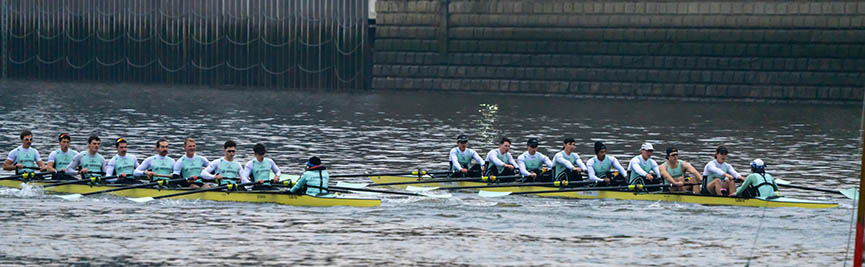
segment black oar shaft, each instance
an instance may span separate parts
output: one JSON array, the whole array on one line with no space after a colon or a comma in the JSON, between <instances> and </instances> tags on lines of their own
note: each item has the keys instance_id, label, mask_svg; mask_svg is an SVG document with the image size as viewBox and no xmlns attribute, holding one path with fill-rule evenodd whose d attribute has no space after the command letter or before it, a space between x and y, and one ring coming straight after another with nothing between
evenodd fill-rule
<instances>
[{"instance_id":1,"label":"black oar shaft","mask_svg":"<svg viewBox=\"0 0 865 267\"><path fill-rule=\"evenodd\" d=\"M379 186L402 185L414 184L435 183L460 182L465 181L473 181L484 182L492 180L492 181L504 179L519 178L523 176L517 175L511 175L509 176L494 176L482 177L469 177L459 178L437 179L428 179L424 180L399 182L383 183L378 183L368 185L370 186Z\"/></svg>"},{"instance_id":2,"label":"black oar shaft","mask_svg":"<svg viewBox=\"0 0 865 267\"><path fill-rule=\"evenodd\" d=\"M837 190L833 190L818 188L809 187L797 185L783 184L777 184L780 186L792 188L794 188L806 190L810 190L822 192L839 194L843 195L844 194Z\"/></svg>"},{"instance_id":3,"label":"black oar shaft","mask_svg":"<svg viewBox=\"0 0 865 267\"><path fill-rule=\"evenodd\" d=\"M81 194L82 196L86 196L100 194L113 192L131 189L146 187L158 185L160 184L160 182L153 182L149 183L133 185L115 188L111 189L92 192ZM164 181L161 183L165 184L177 183L178 182L184 181L187 179L181 178L177 179L176 179Z\"/></svg>"},{"instance_id":4,"label":"black oar shaft","mask_svg":"<svg viewBox=\"0 0 865 267\"><path fill-rule=\"evenodd\" d=\"M330 186L326 188L325 189L325 190L334 189L338 190L353 191L358 191L369 192L382 193L399 195L418 196L424 196L423 194L407 192L392 191L364 188L339 187L337 186ZM307 187L319 188L321 187L307 185Z\"/></svg>"},{"instance_id":5,"label":"black oar shaft","mask_svg":"<svg viewBox=\"0 0 865 267\"><path fill-rule=\"evenodd\" d=\"M443 187L435 189L437 190L450 190L473 189L493 188L508 187L516 187L535 186L560 187L554 182L536 182L534 183L509 183L495 184L472 186ZM561 187L565 188L578 186L592 184L596 182L590 181L583 181L579 182L571 182L564 186Z\"/></svg>"},{"instance_id":6,"label":"black oar shaft","mask_svg":"<svg viewBox=\"0 0 865 267\"><path fill-rule=\"evenodd\" d=\"M245 183L233 185L226 185L210 188L194 190L183 192L175 193L171 194L152 197L154 199L159 199L172 197L186 195L199 193L212 191L216 191L220 190L227 189L230 187L236 187L253 185L256 183L254 182L248 182L250 183Z\"/></svg>"},{"instance_id":7,"label":"black oar shaft","mask_svg":"<svg viewBox=\"0 0 865 267\"><path fill-rule=\"evenodd\" d=\"M530 194L557 193L566 192L593 191L603 191L624 190L637 191L646 189L657 188L670 187L674 185L670 184L651 184L649 185L643 185L641 189L638 185L619 186L597 187L568 188L565 188L557 190L526 191L524 192L512 192L511 195ZM685 184L682 186L699 185L695 183L693 184Z\"/></svg>"},{"instance_id":8,"label":"black oar shaft","mask_svg":"<svg viewBox=\"0 0 865 267\"><path fill-rule=\"evenodd\" d=\"M440 174L451 173L448 171L410 171L408 172L403 172L381 173L374 173L354 174L336 175L332 175L329 177L334 178L358 177L382 176L391 176L414 175L418 175L423 176L431 174Z\"/></svg>"}]
</instances>

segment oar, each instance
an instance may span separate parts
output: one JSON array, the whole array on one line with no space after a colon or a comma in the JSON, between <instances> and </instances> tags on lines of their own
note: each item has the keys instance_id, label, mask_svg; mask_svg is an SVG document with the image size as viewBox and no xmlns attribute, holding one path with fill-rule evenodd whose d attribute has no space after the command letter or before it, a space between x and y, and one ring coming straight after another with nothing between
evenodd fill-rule
<instances>
[{"instance_id":1,"label":"oar","mask_svg":"<svg viewBox=\"0 0 865 267\"><path fill-rule=\"evenodd\" d=\"M778 178L774 179L778 186L793 188L799 189L816 191L828 193L839 194L854 200L858 199L858 194L857 190L853 188L847 189L827 189L795 185L788 181Z\"/></svg>"},{"instance_id":2,"label":"oar","mask_svg":"<svg viewBox=\"0 0 865 267\"><path fill-rule=\"evenodd\" d=\"M54 173L52 172L38 172L36 173L23 173L21 174L4 177L0 177L0 180L4 180L17 179L21 178L26 179L32 178L37 176L50 175Z\"/></svg>"},{"instance_id":3,"label":"oar","mask_svg":"<svg viewBox=\"0 0 865 267\"><path fill-rule=\"evenodd\" d=\"M373 173L357 174L335 175L331 175L330 178L351 177L359 177L380 176L392 176L413 175L417 175L421 176L433 174L442 174L451 173L448 171L425 171L422 170L418 171L405 172L383 173Z\"/></svg>"},{"instance_id":4,"label":"oar","mask_svg":"<svg viewBox=\"0 0 865 267\"><path fill-rule=\"evenodd\" d=\"M184 178L177 178L179 179L165 180L161 180L154 182L149 183L132 185L128 186L114 188L105 190L97 191L81 194L77 194L57 195L55 196L68 200L72 200L80 198L84 196L88 196L119 191L138 188L147 187L158 185L168 185L174 183L181 182L187 180Z\"/></svg>"},{"instance_id":5,"label":"oar","mask_svg":"<svg viewBox=\"0 0 865 267\"><path fill-rule=\"evenodd\" d=\"M209 188L188 191L158 196L152 197L130 198L126 198L132 201L143 203L158 199L173 197L192 194L200 193L204 192L215 191L226 189L232 190L239 187L243 186L247 186L256 184L256 182L247 182L249 183L233 184L226 184L226 185Z\"/></svg>"},{"instance_id":6,"label":"oar","mask_svg":"<svg viewBox=\"0 0 865 267\"><path fill-rule=\"evenodd\" d=\"M384 194L404 195L409 196L419 196L441 198L449 198L453 195L449 194L429 194L410 192L390 191L388 190L372 189L360 187L356 188L352 187L345 187L337 185L338 186L329 186L323 189L336 192L350 193L353 191L368 192ZM278 184L274 184L274 186L287 187L292 187L292 184L283 183ZM311 185L306 185L306 187L322 189L322 187ZM341 181L339 184L343 184Z\"/></svg>"},{"instance_id":7,"label":"oar","mask_svg":"<svg viewBox=\"0 0 865 267\"><path fill-rule=\"evenodd\" d=\"M636 191L653 188L660 188L674 186L671 184L656 184L648 185L636 184L638 185L619 186L597 187L592 187L570 188L554 190L527 191L519 192L503 192L479 191L479 196L486 197L498 197L510 195L535 194L550 193L572 192L587 191L602 191L621 190ZM685 184L682 186L698 185L695 183L693 184Z\"/></svg>"},{"instance_id":8,"label":"oar","mask_svg":"<svg viewBox=\"0 0 865 267\"><path fill-rule=\"evenodd\" d=\"M42 185L42 188L48 188L52 187L65 185L76 184L91 182L95 183L101 181L108 179L118 178L118 176L107 176L105 177L91 177L88 179L73 180L69 181L55 183L44 185Z\"/></svg>"},{"instance_id":9,"label":"oar","mask_svg":"<svg viewBox=\"0 0 865 267\"><path fill-rule=\"evenodd\" d=\"M423 179L416 181L397 182L387 183L343 183L347 186L361 188L369 186L379 186L402 185L418 184L431 183L453 182L468 181L474 181L493 182L504 179L517 178L523 177L519 175L511 175L509 176L488 176L474 177L456 178L434 179Z\"/></svg>"},{"instance_id":10,"label":"oar","mask_svg":"<svg viewBox=\"0 0 865 267\"><path fill-rule=\"evenodd\" d=\"M405 189L408 191L421 191L444 190L478 189L488 188L511 187L543 186L552 187L575 187L592 184L596 183L593 181L580 181L576 182L558 181L553 182L545 182L523 183L513 183L491 184L487 185L467 186L443 187L418 187L410 186Z\"/></svg>"}]
</instances>

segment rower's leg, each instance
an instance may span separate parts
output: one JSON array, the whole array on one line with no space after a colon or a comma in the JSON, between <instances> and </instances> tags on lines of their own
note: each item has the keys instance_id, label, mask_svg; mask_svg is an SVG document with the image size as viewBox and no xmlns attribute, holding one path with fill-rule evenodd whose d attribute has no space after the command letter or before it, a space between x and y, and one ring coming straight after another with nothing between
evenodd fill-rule
<instances>
[{"instance_id":1,"label":"rower's leg","mask_svg":"<svg viewBox=\"0 0 865 267\"><path fill-rule=\"evenodd\" d=\"M735 196L736 190L735 182L731 179L726 181L724 186L727 188L728 195L731 196Z\"/></svg>"},{"instance_id":2,"label":"rower's leg","mask_svg":"<svg viewBox=\"0 0 865 267\"><path fill-rule=\"evenodd\" d=\"M189 186L190 189L196 189L200 188L200 186L194 183L191 183Z\"/></svg>"},{"instance_id":3,"label":"rower's leg","mask_svg":"<svg viewBox=\"0 0 865 267\"><path fill-rule=\"evenodd\" d=\"M720 183L720 179L715 179L710 182L709 182L707 186L708 188L708 192L713 195L720 195L720 189L721 185Z\"/></svg>"}]
</instances>

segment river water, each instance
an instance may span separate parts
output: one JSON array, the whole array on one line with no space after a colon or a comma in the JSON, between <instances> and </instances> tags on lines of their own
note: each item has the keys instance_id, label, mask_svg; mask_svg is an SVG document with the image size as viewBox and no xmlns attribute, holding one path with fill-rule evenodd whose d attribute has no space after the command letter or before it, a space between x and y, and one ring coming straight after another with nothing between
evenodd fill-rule
<instances>
[{"instance_id":1,"label":"river water","mask_svg":"<svg viewBox=\"0 0 865 267\"><path fill-rule=\"evenodd\" d=\"M750 264L761 266L843 265L847 251L854 203L849 199L817 192L783 189L786 196L837 201L841 208L826 209L723 207L681 203L611 200L581 200L513 196L489 199L461 192L448 199L384 196L381 208L317 208L259 204L180 200L163 200L141 204L114 197L92 197L74 201L61 200L39 190L0 188L0 264L195 265L409 265L667 265L674 266ZM251 157L254 143L266 143L271 157L287 173L298 174L308 156L320 156L333 174L416 169L445 170L447 153L461 132L470 135L471 147L486 155L496 137L504 135L514 140L514 156L523 152L526 137L540 137L542 152L552 157L564 136L575 137L584 161L591 157L593 141L602 140L623 164L636 155L642 142L652 142L658 150L677 144L682 158L702 168L718 144L730 146L732 163L743 174L752 158L763 158L773 175L799 184L828 188L850 188L858 182L860 106L732 102L683 102L670 100L601 99L423 92L286 92L282 90L230 89L69 83L9 82L0 89L0 147L4 152L19 146L18 132L27 128L35 133L34 145L46 159L60 132L71 132L74 150L86 150L86 135L97 134L103 138L103 154L107 159L115 154L109 140L119 137L130 139L130 152L142 159L153 154L154 140L164 137L171 141L170 156L180 157L183 137L195 137L199 152L211 159L220 157L224 140L239 141L238 155L244 162Z\"/></svg>"}]
</instances>

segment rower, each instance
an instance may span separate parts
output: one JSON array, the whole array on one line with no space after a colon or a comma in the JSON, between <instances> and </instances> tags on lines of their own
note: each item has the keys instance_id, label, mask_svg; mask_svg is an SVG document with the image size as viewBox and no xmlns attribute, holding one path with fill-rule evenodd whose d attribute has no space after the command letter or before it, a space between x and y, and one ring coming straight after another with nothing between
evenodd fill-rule
<instances>
[{"instance_id":1,"label":"rower","mask_svg":"<svg viewBox=\"0 0 865 267\"><path fill-rule=\"evenodd\" d=\"M697 195L700 191L700 184L703 178L701 174L688 162L679 160L679 150L674 146L666 148L666 162L659 166L660 173L667 183L674 185L670 187L670 192L691 192ZM687 181L692 185L682 187L686 181L685 176L686 172L690 174L691 179L697 178L696 179Z\"/></svg>"},{"instance_id":2,"label":"rower","mask_svg":"<svg viewBox=\"0 0 865 267\"><path fill-rule=\"evenodd\" d=\"M242 178L242 174L243 168L240 162L235 159L236 151L236 142L229 140L224 143L224 157L215 160L210 163L208 167L201 171L200 176L205 180L213 180L220 186L228 184L236 184L238 179L243 183L248 183L249 181ZM205 183L201 188L208 188L211 186Z\"/></svg>"},{"instance_id":3,"label":"rower","mask_svg":"<svg viewBox=\"0 0 865 267\"><path fill-rule=\"evenodd\" d=\"M135 169L139 167L139 163L136 156L128 153L128 143L126 139L122 138L115 139L115 146L117 154L108 161L106 172L106 176L117 176L117 179L109 179L109 182L122 183L135 183L136 181L130 178L133 176Z\"/></svg>"},{"instance_id":4,"label":"rower","mask_svg":"<svg viewBox=\"0 0 865 267\"><path fill-rule=\"evenodd\" d=\"M499 148L490 150L487 155L485 161L493 163L487 169L487 175L515 175L514 169L517 165L517 163L514 159L509 151L511 142L507 137L501 137L499 141Z\"/></svg>"},{"instance_id":5,"label":"rower","mask_svg":"<svg viewBox=\"0 0 865 267\"><path fill-rule=\"evenodd\" d=\"M538 151L539 141L537 138L528 138L526 151L517 157L517 162L521 174L525 177L530 177L531 181L536 182L544 180L552 180L551 172L541 169L541 163L545 164L551 170L554 166L553 162L546 156Z\"/></svg>"},{"instance_id":6,"label":"rower","mask_svg":"<svg viewBox=\"0 0 865 267\"><path fill-rule=\"evenodd\" d=\"M70 148L71 136L67 133L61 133L58 138L59 144L59 149L51 152L48 157L46 170L55 173L51 179L58 180L62 179L66 180L75 178L67 175L65 171L65 168L78 153L78 152Z\"/></svg>"},{"instance_id":7,"label":"rower","mask_svg":"<svg viewBox=\"0 0 865 267\"><path fill-rule=\"evenodd\" d=\"M21 145L9 152L7 158L4 163L3 169L9 171L15 170L16 174L27 173L34 173L34 170L45 170L45 166L42 161L39 153L36 149L31 147L33 139L33 135L29 130L25 130L20 133Z\"/></svg>"},{"instance_id":8,"label":"rower","mask_svg":"<svg viewBox=\"0 0 865 267\"><path fill-rule=\"evenodd\" d=\"M594 182L598 185L608 186L613 185L620 185L625 184L625 176L626 172L624 168L615 157L607 154L607 147L603 142L597 141L594 145L595 156L587 161L586 166L589 180ZM615 167L616 172L611 171Z\"/></svg>"},{"instance_id":9,"label":"rower","mask_svg":"<svg viewBox=\"0 0 865 267\"><path fill-rule=\"evenodd\" d=\"M449 161L451 168L451 177L479 177L485 169L485 161L472 149L468 148L468 137L465 135L459 135L457 139L457 146L450 151L449 156ZM473 159L479 164L471 166L470 164Z\"/></svg>"},{"instance_id":10,"label":"rower","mask_svg":"<svg viewBox=\"0 0 865 267\"><path fill-rule=\"evenodd\" d=\"M736 188L734 180L743 178L730 164L726 163L729 151L725 146L719 146L716 150L713 160L707 163L705 167L704 166L703 176L706 177L702 182L703 187L702 194L711 194L716 195L731 196L735 195Z\"/></svg>"},{"instance_id":11,"label":"rower","mask_svg":"<svg viewBox=\"0 0 865 267\"><path fill-rule=\"evenodd\" d=\"M191 189L203 187L204 183L199 176L204 168L208 167L210 161L204 157L196 154L196 144L194 138L186 138L184 141L184 145L185 155L180 157L173 165L173 175L175 175L187 179L186 183Z\"/></svg>"},{"instance_id":12,"label":"rower","mask_svg":"<svg viewBox=\"0 0 865 267\"><path fill-rule=\"evenodd\" d=\"M325 166L323 166L321 160L317 157L311 157L306 164L306 169L297 182L290 190L291 193L296 193L305 188L305 194L312 196L317 196L329 193L327 189L328 188L329 176Z\"/></svg>"},{"instance_id":13,"label":"rower","mask_svg":"<svg viewBox=\"0 0 865 267\"><path fill-rule=\"evenodd\" d=\"M270 190L274 189L271 185L271 181L278 184L281 173L279 169L272 159L264 157L267 151L265 146L259 142L253 147L254 158L248 161L244 167L240 178L259 184L252 188L256 190ZM272 180L269 178L271 172L275 175ZM250 180L250 174L252 177Z\"/></svg>"},{"instance_id":14,"label":"rower","mask_svg":"<svg viewBox=\"0 0 865 267\"><path fill-rule=\"evenodd\" d=\"M563 140L563 150L555 154L553 160L555 164L555 180L579 181L582 180L582 171L587 169L583 162L581 160L579 154L575 152L576 142L574 138L567 138Z\"/></svg>"},{"instance_id":15,"label":"rower","mask_svg":"<svg viewBox=\"0 0 865 267\"><path fill-rule=\"evenodd\" d=\"M175 162L173 159L167 156L168 152L168 141L164 139L159 139L156 143L155 148L157 154L147 158L134 170L134 176L147 176L152 182L161 181L159 180L166 181L172 178L173 166Z\"/></svg>"},{"instance_id":16,"label":"rower","mask_svg":"<svg viewBox=\"0 0 865 267\"><path fill-rule=\"evenodd\" d=\"M756 159L750 163L752 172L738 188L736 191L736 196L740 197L757 198L766 199L779 197L778 188L774 178L770 174L766 173L766 164L760 159Z\"/></svg>"},{"instance_id":17,"label":"rower","mask_svg":"<svg viewBox=\"0 0 865 267\"><path fill-rule=\"evenodd\" d=\"M99 154L98 151L101 145L101 139L97 136L90 136L88 139L88 151L80 153L75 156L65 169L68 175L79 175L81 179L89 179L92 177L102 177L105 173L107 166L104 157Z\"/></svg>"},{"instance_id":18,"label":"rower","mask_svg":"<svg viewBox=\"0 0 865 267\"><path fill-rule=\"evenodd\" d=\"M628 184L659 184L663 181L657 176L660 172L658 166L659 166L651 157L654 151L653 145L649 143L644 143L641 147L641 155L636 156L630 160L628 169L629 173L629 180Z\"/></svg>"}]
</instances>

